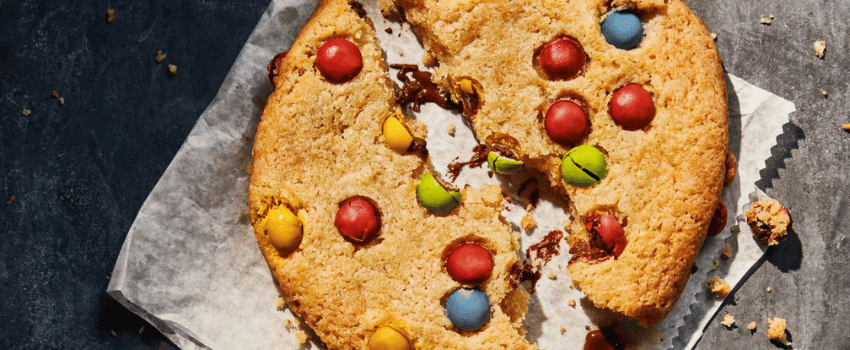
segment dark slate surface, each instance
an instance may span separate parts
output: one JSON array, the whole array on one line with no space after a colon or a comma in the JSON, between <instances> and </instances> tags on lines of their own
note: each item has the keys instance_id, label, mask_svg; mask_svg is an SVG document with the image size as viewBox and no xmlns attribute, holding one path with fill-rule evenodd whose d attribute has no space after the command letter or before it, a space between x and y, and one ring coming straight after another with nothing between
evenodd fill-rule
<instances>
[{"instance_id":1,"label":"dark slate surface","mask_svg":"<svg viewBox=\"0 0 850 350\"><path fill-rule=\"evenodd\" d=\"M0 209L0 349L173 349L155 329L104 294L118 252L138 209L217 90L240 49L268 4L267 0L209 1L0 1ZM850 2L829 0L774 1L770 0L689 0L689 4L718 37L717 44L729 72L796 103L796 108L757 185L789 207L795 219L793 236L772 251L719 313L736 316L738 327L730 330L713 321L696 349L778 349L766 339L768 317L786 317L795 349L850 349L850 292L848 233L850 224L850 134L840 127L850 121L847 75ZM811 43L826 39L828 47L825 59L815 58ZM116 22L107 26L105 16L107 6L116 9ZM166 61L158 65L153 60L158 49L167 54ZM178 65L178 73L170 78L166 73L166 64ZM64 107L49 96L54 89L65 99ZM761 25L758 19L774 15L772 25ZM759 324L755 335L745 328L753 320ZM25 107L33 112L28 117L20 114Z\"/></svg>"}]
</instances>

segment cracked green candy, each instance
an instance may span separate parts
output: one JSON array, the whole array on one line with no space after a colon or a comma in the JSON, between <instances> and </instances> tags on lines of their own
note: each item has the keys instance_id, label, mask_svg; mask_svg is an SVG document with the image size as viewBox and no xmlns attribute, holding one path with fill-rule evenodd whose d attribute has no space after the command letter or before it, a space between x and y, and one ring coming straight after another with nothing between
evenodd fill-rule
<instances>
[{"instance_id":1,"label":"cracked green candy","mask_svg":"<svg viewBox=\"0 0 850 350\"><path fill-rule=\"evenodd\" d=\"M419 202L428 210L436 214L446 214L453 210L461 201L461 194L456 191L448 191L435 179L431 173L426 173L421 179L417 187L417 197Z\"/></svg>"},{"instance_id":2,"label":"cracked green candy","mask_svg":"<svg viewBox=\"0 0 850 350\"><path fill-rule=\"evenodd\" d=\"M600 183L607 173L607 165L603 154L600 150L593 146L587 145L582 145L572 149L562 160L561 167L561 173L564 180L567 184L577 187L589 187Z\"/></svg>"}]
</instances>

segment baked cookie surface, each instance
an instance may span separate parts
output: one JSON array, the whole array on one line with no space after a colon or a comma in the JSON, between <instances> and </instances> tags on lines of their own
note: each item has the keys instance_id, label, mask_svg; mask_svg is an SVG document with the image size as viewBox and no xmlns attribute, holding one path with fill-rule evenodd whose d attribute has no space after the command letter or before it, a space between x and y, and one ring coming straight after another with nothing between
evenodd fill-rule
<instances>
[{"instance_id":1,"label":"baked cookie surface","mask_svg":"<svg viewBox=\"0 0 850 350\"><path fill-rule=\"evenodd\" d=\"M579 257L568 266L572 281L595 305L617 311L648 327L660 321L675 303L685 285L721 193L728 136L726 87L719 56L706 26L680 1L617 1L581 0L546 2L517 0L491 1L394 0L394 5L404 16L439 63L435 69L437 79L464 103L466 79L474 88L474 107L466 110L478 138L489 145L499 145L509 148L518 160L547 174L552 185L570 199L570 242L573 247L593 239L588 219L600 214L613 216L623 228L626 245L619 256L599 262ZM603 153L607 172L590 187L574 186L563 169L565 155L580 145L591 145ZM560 101L572 101L585 112L587 124L573 139L560 142L545 125L548 112ZM618 93L630 84L648 92L655 112L635 125L616 117ZM548 45L565 38L578 47L578 69L571 75L550 74L543 65ZM627 21L630 13L643 25L636 44L619 42L605 36L605 20Z\"/></svg>"},{"instance_id":2,"label":"baked cookie surface","mask_svg":"<svg viewBox=\"0 0 850 350\"><path fill-rule=\"evenodd\" d=\"M406 339L410 348L473 349L536 349L522 336L527 294L511 285L509 271L517 263L518 237L500 218L502 196L498 186L466 189L459 194L462 200L449 214L437 215L423 208L417 200L418 183L428 171L427 163L418 153L392 150L381 127L390 116L399 116L391 83L371 23L345 0L323 0L278 67L274 93L270 97L255 136L249 200L257 241L287 304L332 349L365 349L371 341L387 341L381 328L389 327ZM333 83L316 64L324 43L340 38L353 44L362 56L362 68L348 80ZM444 267L451 251L462 244L474 244L487 250L492 272L477 281L461 283L451 277ZM369 237L344 236L337 223L340 210L354 197L374 205L380 228ZM450 296L459 291L486 295L486 318L471 320L474 330L466 331L470 323L452 323L446 309ZM301 229L299 236L276 246L274 235L279 231L289 232L290 225ZM283 208L298 218L275 214Z\"/></svg>"},{"instance_id":3,"label":"baked cookie surface","mask_svg":"<svg viewBox=\"0 0 850 350\"><path fill-rule=\"evenodd\" d=\"M727 139L725 82L717 53L705 26L679 1L455 1L399 0L395 3L437 61L434 78L462 105L480 141L547 175L553 187L569 199L569 243L602 253L589 255L577 250L568 270L573 281L596 306L607 308L650 326L664 317L680 295L721 195ZM502 197L500 187L465 188L454 196L442 196L438 182L435 197L420 185L430 172L427 159L419 151L396 147L386 120L397 118L396 132L411 130L395 96L374 30L358 5L345 0L323 0L277 67L277 76L254 141L249 203L257 240L287 305L332 349L365 349L386 327L396 331L411 349L536 349L525 339L522 325L528 296L511 274L518 262L519 237L500 216ZM611 102L619 90L632 83L649 93L654 110L648 123L635 125L611 118ZM578 137L555 142L545 123L548 110L559 101L570 101L585 113L587 125ZM621 49L609 43L600 29L603 21L618 10L634 12L644 26L640 42L631 49ZM565 39L579 47L583 61L573 73L552 73L541 67L541 54L549 43ZM489 273L459 278L449 256L468 243L485 249L492 266ZM340 228L339 213L354 198L375 213L378 229L352 232ZM350 62L324 67L325 44L340 40L351 43L362 57L359 69L347 67ZM484 293L486 316L452 313L459 292L462 306ZM581 146L592 147L603 160L604 175L585 165ZM563 170L566 158L577 167L577 176L590 176L589 184L574 185ZM599 239L620 226L618 245L598 248ZM352 48L340 43L343 56ZM276 214L284 208L291 216ZM281 239L278 232L293 233Z\"/></svg>"}]
</instances>

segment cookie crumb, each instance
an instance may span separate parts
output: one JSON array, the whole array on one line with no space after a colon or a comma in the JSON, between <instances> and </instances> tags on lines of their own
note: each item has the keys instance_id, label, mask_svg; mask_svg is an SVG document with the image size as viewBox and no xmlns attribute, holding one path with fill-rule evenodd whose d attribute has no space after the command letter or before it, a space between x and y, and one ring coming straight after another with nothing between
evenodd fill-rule
<instances>
[{"instance_id":1,"label":"cookie crumb","mask_svg":"<svg viewBox=\"0 0 850 350\"><path fill-rule=\"evenodd\" d=\"M58 102L60 106L64 106L65 102L65 101L64 97L59 97Z\"/></svg>"},{"instance_id":2,"label":"cookie crumb","mask_svg":"<svg viewBox=\"0 0 850 350\"><path fill-rule=\"evenodd\" d=\"M769 285L766 289L766 290L769 294L772 290L772 289Z\"/></svg>"},{"instance_id":3,"label":"cookie crumb","mask_svg":"<svg viewBox=\"0 0 850 350\"><path fill-rule=\"evenodd\" d=\"M822 90L821 93L825 98L828 97L828 92L826 90Z\"/></svg>"},{"instance_id":4,"label":"cookie crumb","mask_svg":"<svg viewBox=\"0 0 850 350\"><path fill-rule=\"evenodd\" d=\"M51 94L51 98L56 99L60 97L58 96L60 96L58 91L57 90L53 90Z\"/></svg>"},{"instance_id":5,"label":"cookie crumb","mask_svg":"<svg viewBox=\"0 0 850 350\"><path fill-rule=\"evenodd\" d=\"M768 322L769 329L768 332L768 338L775 341L787 346L791 343L787 339L785 334L787 326L786 320L778 317L774 317L773 319L769 319Z\"/></svg>"},{"instance_id":6,"label":"cookie crumb","mask_svg":"<svg viewBox=\"0 0 850 350\"><path fill-rule=\"evenodd\" d=\"M521 224L522 228L526 231L529 231L537 227L536 218L535 220L534 216L532 212L527 212L523 217L521 220Z\"/></svg>"},{"instance_id":7,"label":"cookie crumb","mask_svg":"<svg viewBox=\"0 0 850 350\"><path fill-rule=\"evenodd\" d=\"M734 328L733 327L735 323L735 318L732 316L727 314L726 316L725 314L723 321L720 323L728 329Z\"/></svg>"},{"instance_id":8,"label":"cookie crumb","mask_svg":"<svg viewBox=\"0 0 850 350\"><path fill-rule=\"evenodd\" d=\"M770 18L761 18L760 21L761 24L767 25L771 25L772 23L772 19Z\"/></svg>"},{"instance_id":9,"label":"cookie crumb","mask_svg":"<svg viewBox=\"0 0 850 350\"><path fill-rule=\"evenodd\" d=\"M846 131L850 131L850 123L847 123L843 125L843 129Z\"/></svg>"},{"instance_id":10,"label":"cookie crumb","mask_svg":"<svg viewBox=\"0 0 850 350\"><path fill-rule=\"evenodd\" d=\"M117 332L113 330L110 331L110 332L112 336L112 337L116 337L117 336Z\"/></svg>"},{"instance_id":11,"label":"cookie crumb","mask_svg":"<svg viewBox=\"0 0 850 350\"><path fill-rule=\"evenodd\" d=\"M547 276L549 279L554 280L556 279L557 275L553 272L549 272Z\"/></svg>"},{"instance_id":12,"label":"cookie crumb","mask_svg":"<svg viewBox=\"0 0 850 350\"><path fill-rule=\"evenodd\" d=\"M456 127L454 123L450 123L448 127L447 131L450 136L455 136L456 131Z\"/></svg>"},{"instance_id":13,"label":"cookie crumb","mask_svg":"<svg viewBox=\"0 0 850 350\"><path fill-rule=\"evenodd\" d=\"M562 325L560 325L559 330L562 335L566 333L566 328Z\"/></svg>"},{"instance_id":14,"label":"cookie crumb","mask_svg":"<svg viewBox=\"0 0 850 350\"><path fill-rule=\"evenodd\" d=\"M287 330L291 330L297 328L291 319L286 319L285 323L285 327Z\"/></svg>"},{"instance_id":15,"label":"cookie crumb","mask_svg":"<svg viewBox=\"0 0 850 350\"><path fill-rule=\"evenodd\" d=\"M726 244L722 251L722 257L725 259L727 259L731 257L732 255L732 248L730 244Z\"/></svg>"},{"instance_id":16,"label":"cookie crumb","mask_svg":"<svg viewBox=\"0 0 850 350\"><path fill-rule=\"evenodd\" d=\"M421 60L424 66L427 67L432 67L436 65L436 58L430 53L426 51L426 52L422 54Z\"/></svg>"},{"instance_id":17,"label":"cookie crumb","mask_svg":"<svg viewBox=\"0 0 850 350\"><path fill-rule=\"evenodd\" d=\"M57 155L57 159L62 158L64 155L64 153L59 153L61 154Z\"/></svg>"},{"instance_id":18,"label":"cookie crumb","mask_svg":"<svg viewBox=\"0 0 850 350\"><path fill-rule=\"evenodd\" d=\"M12 204L15 200L15 196L13 193L6 202L7 207L8 206Z\"/></svg>"},{"instance_id":19,"label":"cookie crumb","mask_svg":"<svg viewBox=\"0 0 850 350\"><path fill-rule=\"evenodd\" d=\"M160 51L158 51L155 57L155 63L159 64L159 63L163 62L166 58L168 56Z\"/></svg>"},{"instance_id":20,"label":"cookie crumb","mask_svg":"<svg viewBox=\"0 0 850 350\"><path fill-rule=\"evenodd\" d=\"M276 308L278 311L282 311L286 309L287 305L285 300L283 297L279 297L276 303Z\"/></svg>"},{"instance_id":21,"label":"cookie crumb","mask_svg":"<svg viewBox=\"0 0 850 350\"><path fill-rule=\"evenodd\" d=\"M748 324L748 328L751 332L751 333L755 332L757 327L757 323L756 322L752 322Z\"/></svg>"},{"instance_id":22,"label":"cookie crumb","mask_svg":"<svg viewBox=\"0 0 850 350\"><path fill-rule=\"evenodd\" d=\"M761 242L770 246L776 245L787 237L792 224L792 219L789 210L775 199L768 198L754 202L746 212L746 220L752 231L754 238Z\"/></svg>"},{"instance_id":23,"label":"cookie crumb","mask_svg":"<svg viewBox=\"0 0 850 350\"><path fill-rule=\"evenodd\" d=\"M575 308L577 304L576 300L574 299L569 299L567 303L568 305L569 306Z\"/></svg>"},{"instance_id":24,"label":"cookie crumb","mask_svg":"<svg viewBox=\"0 0 850 350\"><path fill-rule=\"evenodd\" d=\"M716 41L717 40L717 36L716 33L712 33L714 32L710 33L710 35L713 41Z\"/></svg>"},{"instance_id":25,"label":"cookie crumb","mask_svg":"<svg viewBox=\"0 0 850 350\"><path fill-rule=\"evenodd\" d=\"M713 276L708 282L708 286L709 290L714 296L722 298L726 297L731 291L731 288L727 281L717 276Z\"/></svg>"},{"instance_id":26,"label":"cookie crumb","mask_svg":"<svg viewBox=\"0 0 850 350\"><path fill-rule=\"evenodd\" d=\"M144 326L141 326L138 332L139 336L140 335L144 332L145 328Z\"/></svg>"},{"instance_id":27,"label":"cookie crumb","mask_svg":"<svg viewBox=\"0 0 850 350\"><path fill-rule=\"evenodd\" d=\"M21 113L22 113L23 116L28 116L32 113L31 110L24 108Z\"/></svg>"},{"instance_id":28,"label":"cookie crumb","mask_svg":"<svg viewBox=\"0 0 850 350\"><path fill-rule=\"evenodd\" d=\"M107 24L111 24L114 22L115 18L115 13L114 9L109 8L106 12L106 18Z\"/></svg>"},{"instance_id":29,"label":"cookie crumb","mask_svg":"<svg viewBox=\"0 0 850 350\"><path fill-rule=\"evenodd\" d=\"M819 58L823 58L824 56L825 51L826 47L826 42L822 40L818 41L814 41L813 48L815 52L815 55Z\"/></svg>"},{"instance_id":30,"label":"cookie crumb","mask_svg":"<svg viewBox=\"0 0 850 350\"><path fill-rule=\"evenodd\" d=\"M177 66L173 64L169 64L167 67L168 72L169 76L173 76L176 75L177 71Z\"/></svg>"},{"instance_id":31,"label":"cookie crumb","mask_svg":"<svg viewBox=\"0 0 850 350\"><path fill-rule=\"evenodd\" d=\"M300 330L294 333L295 337L299 345L302 345L306 343L308 338L307 333L302 330Z\"/></svg>"}]
</instances>

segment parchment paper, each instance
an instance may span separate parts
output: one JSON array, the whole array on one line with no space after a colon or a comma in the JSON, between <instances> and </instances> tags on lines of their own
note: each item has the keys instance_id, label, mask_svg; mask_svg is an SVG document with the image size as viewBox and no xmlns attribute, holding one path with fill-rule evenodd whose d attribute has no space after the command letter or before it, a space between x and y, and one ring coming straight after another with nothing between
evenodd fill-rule
<instances>
[{"instance_id":1,"label":"parchment paper","mask_svg":"<svg viewBox=\"0 0 850 350\"><path fill-rule=\"evenodd\" d=\"M266 64L277 53L287 49L317 3L313 0L273 0L248 40L218 92L143 205L126 238L107 288L110 295L156 327L182 349L324 349L315 337L300 345L293 334L310 330L299 324L289 310L277 310L278 295L269 271L257 247L248 216L246 195L252 138L271 87L266 74ZM763 254L764 248L756 244L740 216L749 204L748 194L756 190L754 185L776 139L795 105L729 74L730 112L730 146L738 158L738 177L723 193L730 219L722 233L707 240L697 261L698 267L681 298L665 320L647 332L639 328L627 329L629 349L692 349L723 301L707 296L705 280L717 274L736 287ZM548 349L581 348L587 326L606 325L611 316L593 307L573 288L565 270L569 257L567 243L562 243L561 254L541 268L542 276L530 301L526 324L529 339ZM502 214L521 232L520 221L525 214L526 194L517 194L518 185L530 177L538 177L542 198L533 213L539 227L521 234L523 251L553 229L563 229L564 202L546 191L546 179L528 170L514 177L488 176L485 168L465 168L454 183L460 186L487 183L501 184L515 203ZM451 161L470 159L475 140L460 117L427 103L416 117L428 125L428 144L434 167L443 172ZM419 63L421 49L407 26L385 21L375 10L373 1L366 1L367 9L374 22L389 63ZM728 242L733 248L733 257L721 260L720 251ZM456 128L455 137L446 132L452 123ZM576 301L576 307L568 306L571 299ZM392 35L383 30L392 27Z\"/></svg>"}]
</instances>

